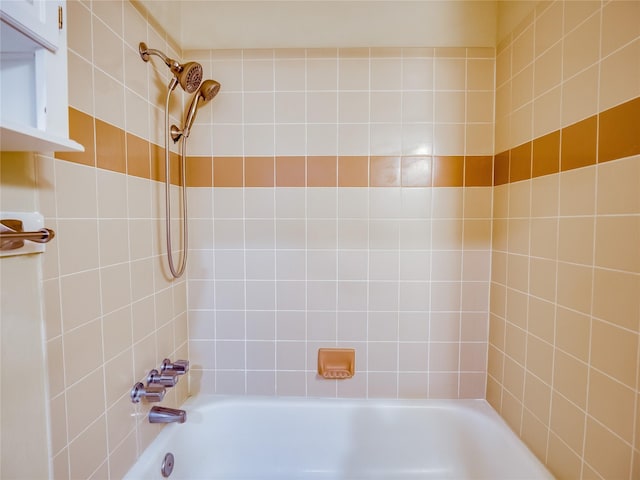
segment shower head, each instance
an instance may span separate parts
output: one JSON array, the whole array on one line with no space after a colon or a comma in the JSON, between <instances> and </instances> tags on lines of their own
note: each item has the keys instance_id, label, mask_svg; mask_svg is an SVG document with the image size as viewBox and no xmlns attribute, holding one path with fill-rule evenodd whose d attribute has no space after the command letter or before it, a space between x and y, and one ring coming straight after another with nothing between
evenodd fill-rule
<instances>
[{"instance_id":1,"label":"shower head","mask_svg":"<svg viewBox=\"0 0 640 480\"><path fill-rule=\"evenodd\" d=\"M203 75L203 70L201 65L196 62L188 62L181 66L182 67L181 71L177 76L179 82L181 86L186 92L191 93L195 92L197 90L201 83Z\"/></svg>"},{"instance_id":2,"label":"shower head","mask_svg":"<svg viewBox=\"0 0 640 480\"><path fill-rule=\"evenodd\" d=\"M148 48L144 42L140 42L139 47L139 53L141 57L145 62L149 61L150 55L155 55L161 58L174 75L177 81L186 92L191 93L195 92L198 88L202 80L203 72L202 66L196 62L188 62L184 64L180 64L175 60L168 57L159 50ZM171 87L175 89L175 82Z\"/></svg>"},{"instance_id":3,"label":"shower head","mask_svg":"<svg viewBox=\"0 0 640 480\"><path fill-rule=\"evenodd\" d=\"M200 87L200 94L204 102L206 103L213 99L218 93L221 87L220 83L214 80L209 79L209 80L204 81Z\"/></svg>"},{"instance_id":4,"label":"shower head","mask_svg":"<svg viewBox=\"0 0 640 480\"><path fill-rule=\"evenodd\" d=\"M204 105L214 98L220 90L220 83L214 80L205 80L200 86L199 90L194 96L186 116L184 127L182 131L182 135L185 139L189 136L191 128L193 124L200 104Z\"/></svg>"}]
</instances>

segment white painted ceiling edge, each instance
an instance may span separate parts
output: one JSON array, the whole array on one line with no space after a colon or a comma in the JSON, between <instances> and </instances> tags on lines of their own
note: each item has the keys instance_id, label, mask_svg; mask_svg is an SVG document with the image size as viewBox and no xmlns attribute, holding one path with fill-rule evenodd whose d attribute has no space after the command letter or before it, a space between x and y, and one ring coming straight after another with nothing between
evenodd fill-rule
<instances>
[{"instance_id":1,"label":"white painted ceiling edge","mask_svg":"<svg viewBox=\"0 0 640 480\"><path fill-rule=\"evenodd\" d=\"M405 47L418 46L441 47L492 47L528 13L537 2L533 1L459 0L379 0L375 1L329 0L325 1L311 0L250 1L246 0L136 0L137 4L141 6L164 28L183 51L206 49L251 48L383 47Z\"/></svg>"}]
</instances>

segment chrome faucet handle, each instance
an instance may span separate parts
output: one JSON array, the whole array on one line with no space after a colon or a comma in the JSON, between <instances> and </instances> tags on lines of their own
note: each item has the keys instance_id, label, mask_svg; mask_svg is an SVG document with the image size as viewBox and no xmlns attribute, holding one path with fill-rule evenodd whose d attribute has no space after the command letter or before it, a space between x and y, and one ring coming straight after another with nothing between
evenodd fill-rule
<instances>
[{"instance_id":1,"label":"chrome faucet handle","mask_svg":"<svg viewBox=\"0 0 640 480\"><path fill-rule=\"evenodd\" d=\"M130 396L133 403L138 403L144 398L148 402L158 402L162 401L166 392L166 387L157 385L149 385L145 387L143 383L139 382L135 384L130 393Z\"/></svg>"},{"instance_id":2,"label":"chrome faucet handle","mask_svg":"<svg viewBox=\"0 0 640 480\"><path fill-rule=\"evenodd\" d=\"M161 374L158 370L154 369L149 372L147 379L148 385L161 385L165 387L172 387L176 385L178 381L178 373L172 370L163 371Z\"/></svg>"},{"instance_id":3,"label":"chrome faucet handle","mask_svg":"<svg viewBox=\"0 0 640 480\"><path fill-rule=\"evenodd\" d=\"M189 360L177 360L172 363L169 358L165 358L162 363L161 368L161 372L164 373L169 371L173 371L178 375L183 375L189 371Z\"/></svg>"}]
</instances>

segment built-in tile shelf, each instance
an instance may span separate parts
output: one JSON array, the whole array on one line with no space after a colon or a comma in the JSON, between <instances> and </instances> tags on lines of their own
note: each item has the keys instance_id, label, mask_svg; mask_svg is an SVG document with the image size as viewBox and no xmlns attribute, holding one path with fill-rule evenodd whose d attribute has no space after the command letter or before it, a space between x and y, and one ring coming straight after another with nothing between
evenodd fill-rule
<instances>
[{"instance_id":1,"label":"built-in tile shelf","mask_svg":"<svg viewBox=\"0 0 640 480\"><path fill-rule=\"evenodd\" d=\"M65 1L39 0L13 0L0 2L0 151L39 151L44 152L67 151L84 151L83 146L69 138L68 131L67 52L66 31L64 27Z\"/></svg>"}]
</instances>

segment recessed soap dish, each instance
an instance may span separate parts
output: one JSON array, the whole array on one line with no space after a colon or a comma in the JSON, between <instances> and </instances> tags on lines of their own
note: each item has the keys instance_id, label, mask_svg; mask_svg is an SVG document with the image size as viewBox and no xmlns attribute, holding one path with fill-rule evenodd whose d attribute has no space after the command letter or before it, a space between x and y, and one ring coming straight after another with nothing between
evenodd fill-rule
<instances>
[{"instance_id":1,"label":"recessed soap dish","mask_svg":"<svg viewBox=\"0 0 640 480\"><path fill-rule=\"evenodd\" d=\"M353 377L355 369L355 349L321 348L318 351L318 375L326 379L345 379Z\"/></svg>"}]
</instances>

